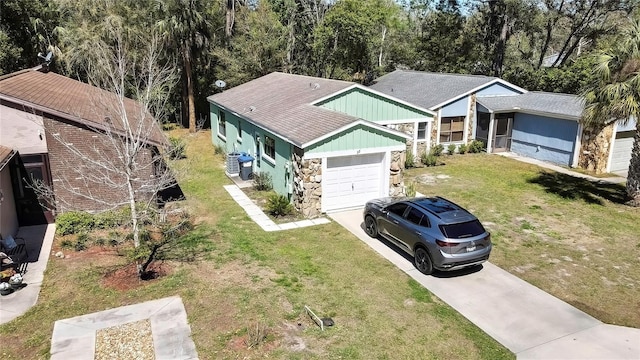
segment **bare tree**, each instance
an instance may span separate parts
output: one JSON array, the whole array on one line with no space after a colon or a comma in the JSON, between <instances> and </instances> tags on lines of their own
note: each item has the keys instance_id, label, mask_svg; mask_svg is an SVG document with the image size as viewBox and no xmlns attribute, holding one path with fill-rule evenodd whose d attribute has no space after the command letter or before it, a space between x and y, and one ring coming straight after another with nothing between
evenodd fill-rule
<instances>
[{"instance_id":1,"label":"bare tree","mask_svg":"<svg viewBox=\"0 0 640 360\"><path fill-rule=\"evenodd\" d=\"M91 44L93 52L87 56L84 63L91 87L87 86L89 103L77 109L75 114L82 127L74 133L64 129L68 125L62 122L45 119L45 129L48 141L55 141L64 154L51 159L54 182L53 189L40 189L40 195L53 195L56 208L63 211L81 208L99 211L129 206L134 246L139 249L141 243L140 238L141 222L151 217L156 209L157 193L176 184L174 174L165 164L163 157L168 144L157 120L163 118L171 89L178 80L173 64L163 64L160 57L162 48L157 36L144 37L128 34L117 20L111 19L105 29L105 36ZM142 262L138 260L138 272L144 271Z\"/></svg>"}]
</instances>

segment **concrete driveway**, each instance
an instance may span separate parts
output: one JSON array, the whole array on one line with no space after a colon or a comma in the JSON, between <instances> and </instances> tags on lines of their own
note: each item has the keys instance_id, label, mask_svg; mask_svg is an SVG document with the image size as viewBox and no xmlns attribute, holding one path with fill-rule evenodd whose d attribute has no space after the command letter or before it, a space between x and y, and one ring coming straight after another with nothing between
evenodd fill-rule
<instances>
[{"instance_id":1,"label":"concrete driveway","mask_svg":"<svg viewBox=\"0 0 640 360\"><path fill-rule=\"evenodd\" d=\"M347 229L385 258L391 262L507 348L516 354L518 359L640 359L640 329L608 325L600 321L488 262L479 269L449 273L437 273L429 277L416 270L408 257L385 241L368 237L364 231L361 209L328 214L333 220Z\"/></svg>"}]
</instances>

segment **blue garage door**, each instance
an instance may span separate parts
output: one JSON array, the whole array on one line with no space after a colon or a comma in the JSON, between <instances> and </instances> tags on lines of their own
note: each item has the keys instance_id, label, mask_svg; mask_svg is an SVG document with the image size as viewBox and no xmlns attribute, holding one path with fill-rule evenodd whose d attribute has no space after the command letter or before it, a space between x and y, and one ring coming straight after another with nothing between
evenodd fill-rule
<instances>
[{"instance_id":1,"label":"blue garage door","mask_svg":"<svg viewBox=\"0 0 640 360\"><path fill-rule=\"evenodd\" d=\"M517 113L515 116L512 137L511 151L517 154L562 165L568 166L572 164L575 142L578 129L578 121L559 119L535 115Z\"/></svg>"}]
</instances>

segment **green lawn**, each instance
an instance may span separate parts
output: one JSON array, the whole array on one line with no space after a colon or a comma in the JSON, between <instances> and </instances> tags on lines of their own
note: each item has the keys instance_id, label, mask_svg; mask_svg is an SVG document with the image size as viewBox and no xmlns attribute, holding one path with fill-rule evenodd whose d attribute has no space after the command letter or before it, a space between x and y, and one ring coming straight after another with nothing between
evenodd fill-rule
<instances>
[{"instance_id":1,"label":"green lawn","mask_svg":"<svg viewBox=\"0 0 640 360\"><path fill-rule=\"evenodd\" d=\"M605 322L620 325L640 327L640 269L638 265L640 258L640 210L623 205L625 191L622 185L598 184L566 175L544 170L536 166L495 155L477 154L442 156L443 166L413 169L406 172L405 182L417 181L417 191L427 195L441 195L461 205L476 214L491 232L494 246L490 261L504 269L554 295Z\"/></svg>"},{"instance_id":2,"label":"green lawn","mask_svg":"<svg viewBox=\"0 0 640 360\"><path fill-rule=\"evenodd\" d=\"M202 260L195 263L168 263L173 269L170 274L127 291L117 291L104 286L102 280L106 274L125 261L124 257L87 252L73 253L66 259L51 257L38 304L25 315L0 327L3 345L0 351L2 359L25 359L48 358L53 325L56 320L172 295L180 295L184 301L199 356L203 359L269 358L286 359L514 359L511 353L372 250L350 233L335 223L282 232L264 233L230 197L221 186L230 182L224 175L223 158L213 155L209 131L190 135L185 131L176 131L171 135L184 137L187 142L187 158L172 164L180 178L180 184L188 199L185 203L199 225L193 233L193 239L206 239L207 247ZM335 326L322 333L304 314L303 305L309 305L319 316L334 318ZM254 337L256 327L266 329L266 337L259 345L249 348L245 343Z\"/></svg>"}]
</instances>

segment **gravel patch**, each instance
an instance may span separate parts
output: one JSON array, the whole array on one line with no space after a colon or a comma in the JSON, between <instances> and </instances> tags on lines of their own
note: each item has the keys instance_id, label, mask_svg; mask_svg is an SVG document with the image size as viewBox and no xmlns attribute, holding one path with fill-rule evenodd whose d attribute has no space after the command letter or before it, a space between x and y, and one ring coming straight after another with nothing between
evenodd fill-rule
<instances>
[{"instance_id":1,"label":"gravel patch","mask_svg":"<svg viewBox=\"0 0 640 360\"><path fill-rule=\"evenodd\" d=\"M120 359L155 360L155 354L150 320L146 319L138 321L101 329L96 332L96 337L95 360Z\"/></svg>"}]
</instances>

